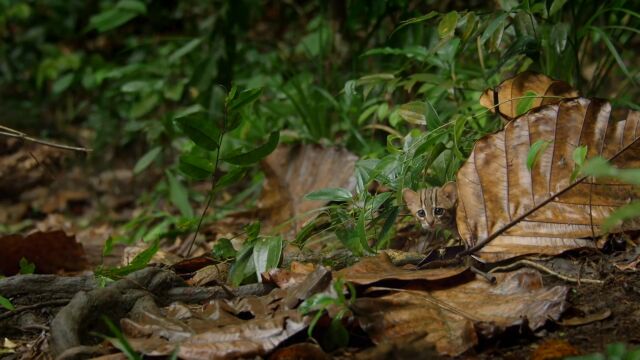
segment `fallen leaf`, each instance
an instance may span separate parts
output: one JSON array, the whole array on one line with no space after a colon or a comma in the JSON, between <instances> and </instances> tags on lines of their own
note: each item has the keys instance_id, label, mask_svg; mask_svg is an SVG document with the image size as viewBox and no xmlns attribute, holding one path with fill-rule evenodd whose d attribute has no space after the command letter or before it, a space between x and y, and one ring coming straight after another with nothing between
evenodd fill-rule
<instances>
[{"instance_id":1,"label":"fallen leaf","mask_svg":"<svg viewBox=\"0 0 640 360\"><path fill-rule=\"evenodd\" d=\"M550 360L563 359L571 356L575 356L580 355L580 351L571 345L568 341L560 339L551 339L544 341L536 348L531 356L531 360Z\"/></svg>"},{"instance_id":2,"label":"fallen leaf","mask_svg":"<svg viewBox=\"0 0 640 360\"><path fill-rule=\"evenodd\" d=\"M209 265L196 271L194 275L191 279L187 280L187 283L192 286L205 286L209 284L224 284L226 281L230 266L228 263L221 263L213 265Z\"/></svg>"},{"instance_id":3,"label":"fallen leaf","mask_svg":"<svg viewBox=\"0 0 640 360\"><path fill-rule=\"evenodd\" d=\"M307 276L304 281L288 289L275 289L265 296L247 296L242 298L210 300L206 305L188 305L176 303L162 309L149 308L142 311L134 318L126 318L121 320L122 329L132 347L137 351L150 356L167 356L177 348L179 359L219 359L264 357L286 340L308 327L308 318L304 317L295 309L300 301L318 292L325 291L330 283L331 275L325 268L319 267Z\"/></svg>"},{"instance_id":4,"label":"fallen leaf","mask_svg":"<svg viewBox=\"0 0 640 360\"><path fill-rule=\"evenodd\" d=\"M335 276L358 285L369 285L384 280L427 280L432 281L452 278L465 272L467 267L440 268L434 269L416 270L415 266L407 266L407 268L396 267L391 261L386 253L382 253L373 257L367 257L350 267L338 271Z\"/></svg>"},{"instance_id":5,"label":"fallen leaf","mask_svg":"<svg viewBox=\"0 0 640 360\"><path fill-rule=\"evenodd\" d=\"M540 107L507 124L504 130L483 138L476 143L473 151L457 175L458 195L457 224L460 235L471 247L492 237L490 242L475 253L484 261L496 261L516 256L535 253L552 255L580 247L595 247L595 242L579 238L599 236L602 232L601 226L605 219L618 208L640 197L640 188L608 179L586 180L570 188L570 180L575 164L572 154L578 146L588 146L588 159L598 156L610 159L612 164L621 168L640 168L640 150L639 133L640 113L630 110L620 119L611 118L611 105L605 101L577 98L552 105ZM530 146L537 140L547 140L553 143L542 153L530 172L525 165ZM615 231L640 228L640 220L627 222ZM542 207L530 213L537 205Z\"/></svg>"},{"instance_id":6,"label":"fallen leaf","mask_svg":"<svg viewBox=\"0 0 640 360\"><path fill-rule=\"evenodd\" d=\"M305 200L304 196L310 192L326 188L344 188L352 191L355 187L355 179L353 175L357 157L345 149L335 148L328 148L315 145L304 145L290 146L280 145L275 151L268 156L262 163L266 178L258 205L267 216L263 224L263 229L275 226L284 225L278 232L285 233L289 228L297 232L306 224L318 215L314 210L326 205L326 201L316 200Z\"/></svg>"},{"instance_id":7,"label":"fallen leaf","mask_svg":"<svg viewBox=\"0 0 640 360\"><path fill-rule=\"evenodd\" d=\"M494 112L498 112L505 120L512 120L522 113L517 110L522 109L526 109L524 112L540 106L558 103L566 98L573 98L578 96L578 92L568 84L562 81L551 79L545 75L527 71L519 74L514 77L504 81L494 89L488 89L480 96L480 104Z\"/></svg>"},{"instance_id":8,"label":"fallen leaf","mask_svg":"<svg viewBox=\"0 0 640 360\"><path fill-rule=\"evenodd\" d=\"M74 236L68 236L62 231L53 231L51 232L37 232L25 237L18 235L9 235L0 238L0 272L6 276L10 276L19 272L19 263L20 259L24 258L36 265L35 273L46 274L58 273L60 271L80 271L88 268L88 263L82 245L77 242Z\"/></svg>"},{"instance_id":9,"label":"fallen leaf","mask_svg":"<svg viewBox=\"0 0 640 360\"><path fill-rule=\"evenodd\" d=\"M508 327L515 326L527 326L533 330L540 328L548 318L558 319L564 308L568 287L558 286L549 289L543 288L541 275L537 271L525 269L510 273L497 274L497 281L494 285L479 277L460 285L448 288L439 287L428 291L405 291L395 292L394 289L386 288L391 294L376 298L357 298L352 308L363 329L370 335L374 343L387 342L401 342L411 339L421 338L434 345L439 353L451 356L460 355L476 344L478 340L476 331L482 330L485 336L489 336Z\"/></svg>"}]
</instances>

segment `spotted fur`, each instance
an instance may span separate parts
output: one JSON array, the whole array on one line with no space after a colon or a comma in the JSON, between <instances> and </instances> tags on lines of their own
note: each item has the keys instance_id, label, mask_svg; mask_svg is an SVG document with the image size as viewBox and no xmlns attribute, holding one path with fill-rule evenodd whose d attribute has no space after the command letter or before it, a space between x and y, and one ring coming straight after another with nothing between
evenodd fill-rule
<instances>
[{"instance_id":1,"label":"spotted fur","mask_svg":"<svg viewBox=\"0 0 640 360\"><path fill-rule=\"evenodd\" d=\"M429 188L418 190L417 192L410 189L403 189L403 195L404 201L411 212L424 229L432 231L434 230L445 229L451 230L457 233L455 218L456 216L457 194L457 188L455 182L450 182L440 187Z\"/></svg>"}]
</instances>

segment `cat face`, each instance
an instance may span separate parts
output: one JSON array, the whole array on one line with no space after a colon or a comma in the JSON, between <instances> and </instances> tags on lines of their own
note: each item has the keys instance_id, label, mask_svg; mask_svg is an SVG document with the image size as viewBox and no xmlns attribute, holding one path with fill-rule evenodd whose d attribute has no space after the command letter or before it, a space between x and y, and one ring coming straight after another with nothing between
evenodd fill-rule
<instances>
[{"instance_id":1,"label":"cat face","mask_svg":"<svg viewBox=\"0 0 640 360\"><path fill-rule=\"evenodd\" d=\"M409 209L416 219L421 225L423 229L429 230L444 229L456 230L455 219L457 196L457 188L455 182L450 182L440 187L422 189L417 192L406 188L403 191L403 198Z\"/></svg>"}]
</instances>

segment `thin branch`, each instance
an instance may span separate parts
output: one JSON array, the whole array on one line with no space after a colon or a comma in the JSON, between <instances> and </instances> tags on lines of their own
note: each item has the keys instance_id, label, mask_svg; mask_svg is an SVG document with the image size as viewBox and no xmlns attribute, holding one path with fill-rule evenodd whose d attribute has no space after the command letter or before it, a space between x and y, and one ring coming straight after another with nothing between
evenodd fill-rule
<instances>
[{"instance_id":1,"label":"thin branch","mask_svg":"<svg viewBox=\"0 0 640 360\"><path fill-rule=\"evenodd\" d=\"M565 281L575 283L585 283L600 284L604 284L604 281L595 279L574 278L557 272L541 264L528 260L524 259L515 262L511 264L494 268L489 271L491 273L510 270L522 266L530 267L544 272Z\"/></svg>"},{"instance_id":2,"label":"thin branch","mask_svg":"<svg viewBox=\"0 0 640 360\"><path fill-rule=\"evenodd\" d=\"M59 144L31 137L24 133L7 127L0 124L0 129L5 131L0 131L0 135L22 139L28 141L39 144L59 149L76 151L85 152L90 152L94 150L88 148L71 146L67 145Z\"/></svg>"}]
</instances>

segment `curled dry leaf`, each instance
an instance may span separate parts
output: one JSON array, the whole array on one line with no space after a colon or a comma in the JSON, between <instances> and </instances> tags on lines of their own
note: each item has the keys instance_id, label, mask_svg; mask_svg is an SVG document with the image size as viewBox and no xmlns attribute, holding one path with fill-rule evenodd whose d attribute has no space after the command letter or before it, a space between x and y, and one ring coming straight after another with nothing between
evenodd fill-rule
<instances>
[{"instance_id":1,"label":"curled dry leaf","mask_svg":"<svg viewBox=\"0 0 640 360\"><path fill-rule=\"evenodd\" d=\"M595 246L592 241L579 239L603 234L601 224L616 209L640 197L639 188L609 179L580 179L574 183L569 182L576 165L573 156L574 150L581 145L588 148L587 159L600 155L619 168L640 168L640 113L631 110L613 114L610 103L601 100L577 98L537 108L507 124L502 131L485 137L477 142L469 158L457 173L458 195L457 224L460 235L471 246L489 242L476 253L483 260L494 261L530 253L557 254L569 249ZM538 140L549 141L550 145L540 154L531 171L527 167L527 159L530 146ZM626 222L616 230L640 229L640 220Z\"/></svg>"},{"instance_id":2,"label":"curled dry leaf","mask_svg":"<svg viewBox=\"0 0 640 360\"><path fill-rule=\"evenodd\" d=\"M523 113L529 110L544 105L555 104L566 98L573 98L578 96L578 92L568 84L562 81L552 79L544 75L527 71L503 82L494 89L488 89L481 95L480 104L488 108L493 112L498 112L505 120L512 120Z\"/></svg>"},{"instance_id":3,"label":"curled dry leaf","mask_svg":"<svg viewBox=\"0 0 640 360\"><path fill-rule=\"evenodd\" d=\"M384 280L426 280L433 281L453 278L465 272L467 267L439 268L434 269L416 270L415 266L407 266L403 268L394 266L386 253L381 253L374 257L366 257L354 265L337 272L335 276L358 285L367 285Z\"/></svg>"},{"instance_id":4,"label":"curled dry leaf","mask_svg":"<svg viewBox=\"0 0 640 360\"><path fill-rule=\"evenodd\" d=\"M376 298L358 298L352 308L361 325L375 343L387 342L400 343L420 339L435 345L438 352L445 355L456 356L461 354L477 343L478 339L477 330L481 329L486 336L511 326L527 326L533 330L540 328L548 318L558 319L565 307L565 301L568 287L558 286L549 289L543 288L541 275L536 270L524 269L516 272L497 275L497 285L492 285L480 277L458 286L427 291L403 291Z\"/></svg>"}]
</instances>

